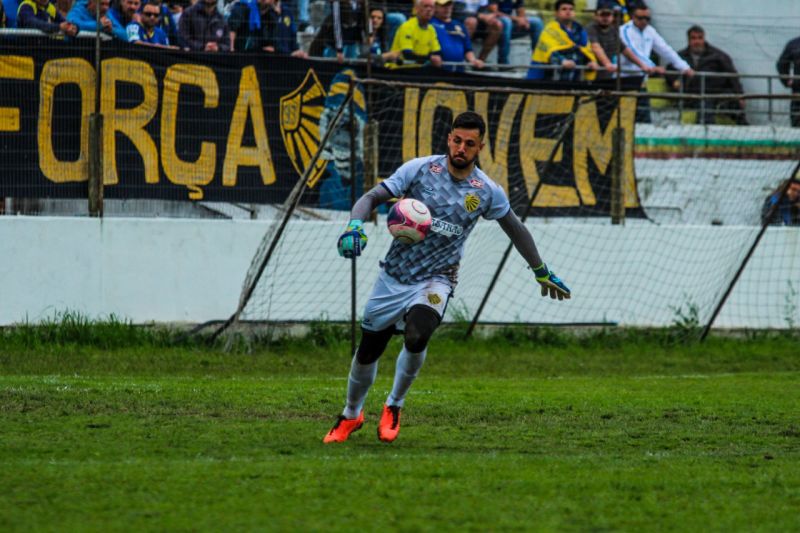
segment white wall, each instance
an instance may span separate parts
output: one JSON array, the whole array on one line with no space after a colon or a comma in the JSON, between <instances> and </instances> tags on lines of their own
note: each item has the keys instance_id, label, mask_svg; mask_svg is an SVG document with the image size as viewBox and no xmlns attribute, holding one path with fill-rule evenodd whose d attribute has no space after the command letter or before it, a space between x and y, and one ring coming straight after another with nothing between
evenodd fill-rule
<instances>
[{"instance_id":1,"label":"white wall","mask_svg":"<svg viewBox=\"0 0 800 533\"><path fill-rule=\"evenodd\" d=\"M0 236L7 252L2 268L4 287L0 312L0 324L38 320L64 310L77 310L91 317L106 317L112 314L137 322L197 322L228 317L236 306L244 274L267 223L254 221L217 221L141 219L109 219L1 217ZM559 303L541 299L529 272L514 253L484 314L484 320L559 323L612 322L631 325L669 325L677 319L675 309L687 303L697 303L706 317L755 231L752 227L729 227L658 226L647 222L620 227L594 224L563 225L537 221L530 225L545 256L576 292L574 300ZM265 293L272 302L257 316L253 308L250 318L347 320L349 313L349 263L336 256L333 236L341 230L340 222L303 222L294 225L293 238L279 257L280 268L268 271L268 281L256 299L264 305ZM800 228L771 228L718 323L727 327L785 327L788 318L800 324L800 315L788 281L800 290ZM474 312L507 241L495 222L480 223L469 243L459 284L449 318L456 318L458 309ZM388 233L380 226L370 228L369 252L359 264L359 311L377 273L377 261L389 244ZM301 245L303 233L317 246Z\"/></svg>"},{"instance_id":2,"label":"white wall","mask_svg":"<svg viewBox=\"0 0 800 533\"><path fill-rule=\"evenodd\" d=\"M0 217L0 242L4 243L6 258L0 265L0 272L5 282L0 308L0 325L27 320L34 322L64 310L79 311L93 317L106 317L112 313L138 322L161 321L199 322L228 316L236 306L244 273L266 224L257 222L162 219L106 219L35 217L8 217Z\"/></svg>"}]
</instances>

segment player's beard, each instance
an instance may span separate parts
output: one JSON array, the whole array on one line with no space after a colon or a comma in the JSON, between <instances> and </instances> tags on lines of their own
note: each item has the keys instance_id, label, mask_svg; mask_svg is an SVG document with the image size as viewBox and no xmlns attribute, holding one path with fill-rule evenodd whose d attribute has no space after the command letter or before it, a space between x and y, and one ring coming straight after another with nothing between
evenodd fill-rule
<instances>
[{"instance_id":1,"label":"player's beard","mask_svg":"<svg viewBox=\"0 0 800 533\"><path fill-rule=\"evenodd\" d=\"M455 159L451 152L448 156L449 161L452 166L457 169L462 170L467 168L475 162L477 155L471 159L465 159L467 158L459 159Z\"/></svg>"}]
</instances>

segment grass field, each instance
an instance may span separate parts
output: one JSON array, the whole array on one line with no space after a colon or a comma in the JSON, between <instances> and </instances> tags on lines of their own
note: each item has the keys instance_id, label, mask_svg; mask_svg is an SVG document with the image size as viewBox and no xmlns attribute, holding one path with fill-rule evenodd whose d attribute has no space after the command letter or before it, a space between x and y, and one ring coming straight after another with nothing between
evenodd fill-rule
<instances>
[{"instance_id":1,"label":"grass field","mask_svg":"<svg viewBox=\"0 0 800 533\"><path fill-rule=\"evenodd\" d=\"M0 337L0 530L225 530L459 530L800 531L800 362L797 337L757 335L739 339L713 338L703 345L666 342L657 337L602 333L581 339L550 332L523 334L506 331L491 339L462 342L441 334L431 345L428 360L407 401L401 434L394 444L379 443L375 434L376 416L388 391L398 345L395 340L382 361L378 380L367 402L367 425L344 445L324 446L320 441L342 407L350 349L334 330L319 327L306 338L228 353L118 325L113 327L15 331Z\"/></svg>"}]
</instances>

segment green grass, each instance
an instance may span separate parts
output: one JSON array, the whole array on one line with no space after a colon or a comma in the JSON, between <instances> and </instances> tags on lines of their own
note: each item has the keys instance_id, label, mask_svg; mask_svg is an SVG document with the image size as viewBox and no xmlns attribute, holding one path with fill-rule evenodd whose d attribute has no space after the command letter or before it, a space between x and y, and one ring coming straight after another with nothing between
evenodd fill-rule
<instances>
[{"instance_id":1,"label":"green grass","mask_svg":"<svg viewBox=\"0 0 800 533\"><path fill-rule=\"evenodd\" d=\"M340 330L317 324L305 339L280 339L227 353L169 332L148 330L126 324L76 325L71 332L55 322L50 329L5 330L0 338L0 530L224 530L351 530L796 531L800 525L800 374L796 338L790 335L751 335L740 338L713 338L705 344L665 342L669 335L603 331L578 338L551 330L503 330L495 338L463 342L446 332L433 340L426 365L410 394L399 440L387 446L375 438L375 417L389 388L398 341L391 344L367 403L367 425L342 446L322 446L321 439L342 406L350 349Z\"/></svg>"}]
</instances>

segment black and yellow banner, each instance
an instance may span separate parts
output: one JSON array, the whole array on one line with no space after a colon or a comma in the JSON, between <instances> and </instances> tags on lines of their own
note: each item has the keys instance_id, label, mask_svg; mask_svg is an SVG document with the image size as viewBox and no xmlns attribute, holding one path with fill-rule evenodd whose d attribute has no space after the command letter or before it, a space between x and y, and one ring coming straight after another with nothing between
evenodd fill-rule
<instances>
[{"instance_id":1,"label":"black and yellow banner","mask_svg":"<svg viewBox=\"0 0 800 533\"><path fill-rule=\"evenodd\" d=\"M148 198L266 203L281 202L307 166L338 104L343 100L352 74L365 78L365 72L333 63L262 55L187 53L105 42L101 64L100 109L103 116L104 192L106 198ZM462 88L467 87L565 87L500 78L449 74L430 70L398 73L377 71L376 77L426 82L438 80L439 88L357 87L355 113L359 134L367 118L380 121L379 174L384 177L409 158L445 151L448 125L454 114L471 108L486 117L489 129L479 165L507 190L518 210L533 193L534 212L556 215L600 215L608 213L612 130L617 120L618 101L610 99L575 104L574 97L537 95ZM69 46L44 39L4 41L0 57L0 145L2 161L0 196L70 198L87 197L89 118L95 107L94 43L81 41ZM360 182L362 164L349 168L349 130L334 133L331 145L310 175L308 203L344 209L349 207L351 172ZM626 131L625 206L638 212L638 199L633 169L633 121L636 101L623 99L621 122ZM564 140L547 172L544 166L565 123L569 126Z\"/></svg>"}]
</instances>

